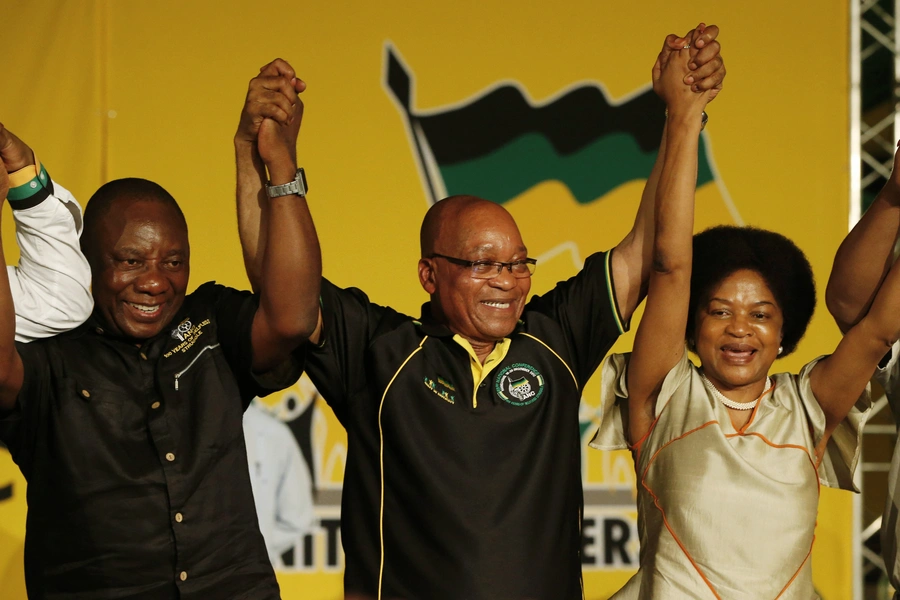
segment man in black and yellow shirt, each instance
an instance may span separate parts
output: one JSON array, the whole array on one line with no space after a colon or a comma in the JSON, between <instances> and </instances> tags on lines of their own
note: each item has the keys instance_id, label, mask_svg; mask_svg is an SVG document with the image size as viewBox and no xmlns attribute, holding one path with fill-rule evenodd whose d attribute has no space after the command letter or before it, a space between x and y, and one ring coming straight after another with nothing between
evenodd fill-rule
<instances>
[{"instance_id":1,"label":"man in black and yellow shirt","mask_svg":"<svg viewBox=\"0 0 900 600\"><path fill-rule=\"evenodd\" d=\"M535 266L511 215L498 204L470 196L452 196L433 205L425 216L421 232L420 283L430 297L418 320L372 302L359 289L341 289L323 279L320 318L307 355L306 371L348 432L348 449L342 500L342 540L346 556L344 586L348 598L423 600L572 600L582 597L580 535L583 502L578 408L582 389L641 301L649 273L654 199L659 167L649 177L632 231L611 252L591 255L578 275L526 303ZM250 154L238 157L240 231L250 280L258 284L263 255L255 230L263 219L256 198L264 182ZM714 50L702 62L708 76L697 84L706 89L720 85L724 74L714 38L718 30L710 26L699 44ZM671 36L668 42L679 49L685 41ZM283 77L294 77L288 66L280 65Z\"/></svg>"}]
</instances>

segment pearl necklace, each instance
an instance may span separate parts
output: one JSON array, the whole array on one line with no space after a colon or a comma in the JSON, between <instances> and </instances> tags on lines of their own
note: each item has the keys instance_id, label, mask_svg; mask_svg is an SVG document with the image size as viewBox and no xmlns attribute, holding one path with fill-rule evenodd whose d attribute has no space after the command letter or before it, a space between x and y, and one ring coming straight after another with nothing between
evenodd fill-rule
<instances>
[{"instance_id":1,"label":"pearl necklace","mask_svg":"<svg viewBox=\"0 0 900 600\"><path fill-rule=\"evenodd\" d=\"M729 408L741 411L747 410L751 410L756 407L761 397L771 388L772 384L771 378L767 377L763 393L759 397L752 401L743 403L731 400L726 397L706 378L705 374L701 373L702 380L706 386L722 404Z\"/></svg>"}]
</instances>

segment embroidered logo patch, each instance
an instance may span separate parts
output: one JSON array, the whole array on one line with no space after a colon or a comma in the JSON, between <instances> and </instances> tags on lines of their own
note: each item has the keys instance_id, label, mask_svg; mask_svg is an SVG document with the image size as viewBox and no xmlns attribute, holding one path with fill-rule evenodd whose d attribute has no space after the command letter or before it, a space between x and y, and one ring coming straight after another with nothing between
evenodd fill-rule
<instances>
[{"instance_id":1,"label":"embroidered logo patch","mask_svg":"<svg viewBox=\"0 0 900 600\"><path fill-rule=\"evenodd\" d=\"M448 380L439 376L435 379L425 376L424 381L425 386L433 393L447 402L453 404L455 403L455 386Z\"/></svg>"},{"instance_id":2,"label":"embroidered logo patch","mask_svg":"<svg viewBox=\"0 0 900 600\"><path fill-rule=\"evenodd\" d=\"M171 337L179 342L176 346L164 354L164 358L168 358L177 353L185 352L194 345L203 334L203 329L210 324L210 320L206 319L195 325L188 319L184 319L176 328L171 331Z\"/></svg>"},{"instance_id":3,"label":"embroidered logo patch","mask_svg":"<svg viewBox=\"0 0 900 600\"><path fill-rule=\"evenodd\" d=\"M545 384L543 377L534 367L525 363L515 363L505 368L498 373L495 379L495 390L502 400L514 406L526 406L538 400L544 392Z\"/></svg>"},{"instance_id":4,"label":"embroidered logo patch","mask_svg":"<svg viewBox=\"0 0 900 600\"><path fill-rule=\"evenodd\" d=\"M181 323L171 332L171 336L179 341L184 341L187 334L189 334L193 326L190 320L186 320Z\"/></svg>"}]
</instances>

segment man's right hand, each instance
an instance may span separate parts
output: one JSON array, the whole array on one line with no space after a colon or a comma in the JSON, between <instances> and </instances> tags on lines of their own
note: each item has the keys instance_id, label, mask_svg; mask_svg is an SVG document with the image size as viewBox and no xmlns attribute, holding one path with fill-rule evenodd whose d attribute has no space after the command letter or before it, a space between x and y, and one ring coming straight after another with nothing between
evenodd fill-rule
<instances>
[{"instance_id":1,"label":"man's right hand","mask_svg":"<svg viewBox=\"0 0 900 600\"><path fill-rule=\"evenodd\" d=\"M305 90L306 84L296 76L292 67L283 59L276 59L260 69L260 74L251 80L235 137L235 143L257 143L261 125L266 117L281 125L289 125L297 112L296 105L300 102L297 95ZM302 105L298 114L302 115Z\"/></svg>"},{"instance_id":2,"label":"man's right hand","mask_svg":"<svg viewBox=\"0 0 900 600\"><path fill-rule=\"evenodd\" d=\"M35 158L31 148L11 132L9 131L0 122L0 158L4 165L6 173L15 172L29 165L35 165ZM6 197L4 193L3 198Z\"/></svg>"}]
</instances>

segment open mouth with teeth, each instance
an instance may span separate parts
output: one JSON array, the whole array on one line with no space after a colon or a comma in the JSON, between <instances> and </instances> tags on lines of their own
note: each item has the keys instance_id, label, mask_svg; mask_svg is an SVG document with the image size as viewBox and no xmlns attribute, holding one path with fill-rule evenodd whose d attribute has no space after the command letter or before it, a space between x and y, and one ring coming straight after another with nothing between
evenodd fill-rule
<instances>
[{"instance_id":1,"label":"open mouth with teeth","mask_svg":"<svg viewBox=\"0 0 900 600\"><path fill-rule=\"evenodd\" d=\"M742 363L752 360L758 350L755 348L747 344L727 344L720 348L725 357L729 362Z\"/></svg>"},{"instance_id":2,"label":"open mouth with teeth","mask_svg":"<svg viewBox=\"0 0 900 600\"><path fill-rule=\"evenodd\" d=\"M482 304L491 308L502 309L506 309L510 307L510 302L490 301L481 301Z\"/></svg>"},{"instance_id":3,"label":"open mouth with teeth","mask_svg":"<svg viewBox=\"0 0 900 600\"><path fill-rule=\"evenodd\" d=\"M163 305L152 305L129 302L124 303L132 309L132 313L140 317L145 317L152 318L158 316L161 312Z\"/></svg>"}]
</instances>

